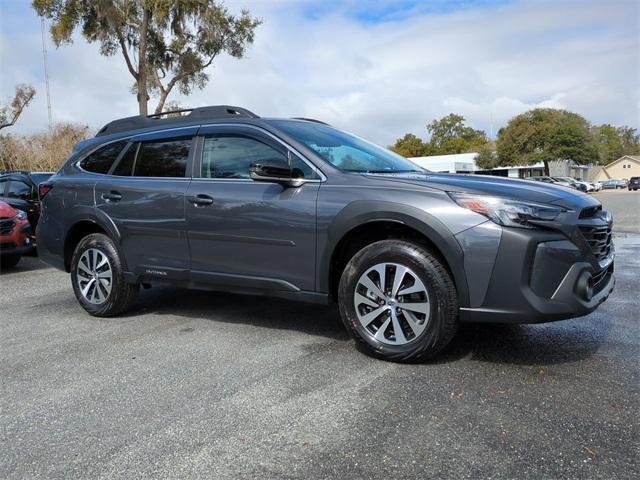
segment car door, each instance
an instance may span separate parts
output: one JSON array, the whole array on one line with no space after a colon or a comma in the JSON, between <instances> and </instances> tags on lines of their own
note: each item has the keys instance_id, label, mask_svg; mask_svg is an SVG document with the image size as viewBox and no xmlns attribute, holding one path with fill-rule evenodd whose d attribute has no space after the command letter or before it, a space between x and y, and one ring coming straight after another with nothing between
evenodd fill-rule
<instances>
[{"instance_id":1,"label":"car door","mask_svg":"<svg viewBox=\"0 0 640 480\"><path fill-rule=\"evenodd\" d=\"M180 280L187 277L189 260L185 212L185 194L190 180L193 137L198 127L192 127L132 137L126 149L110 169L95 185L95 199L97 212L111 221L119 233L121 251L125 258L129 270L141 276Z\"/></svg>"},{"instance_id":2,"label":"car door","mask_svg":"<svg viewBox=\"0 0 640 480\"><path fill-rule=\"evenodd\" d=\"M4 201L9 204L14 208L26 212L28 216L31 225L34 230L37 223L39 211L37 201L37 193L34 188L27 183L17 178L10 178L6 184Z\"/></svg>"},{"instance_id":3,"label":"car door","mask_svg":"<svg viewBox=\"0 0 640 480\"><path fill-rule=\"evenodd\" d=\"M256 127L224 126L201 127L198 137L198 150L193 178L187 193L186 211L191 259L192 279L238 287L291 291L313 291L315 287L316 203L322 175L315 167L290 150L276 138ZM277 183L252 181L249 176L249 165L270 160L286 160L308 181L297 188L286 188Z\"/></svg>"}]
</instances>

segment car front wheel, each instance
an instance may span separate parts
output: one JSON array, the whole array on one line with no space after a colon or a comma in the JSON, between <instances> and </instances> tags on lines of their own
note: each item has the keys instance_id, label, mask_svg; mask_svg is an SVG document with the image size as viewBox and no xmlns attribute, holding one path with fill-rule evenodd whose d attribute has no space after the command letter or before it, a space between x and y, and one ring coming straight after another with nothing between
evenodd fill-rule
<instances>
[{"instance_id":1,"label":"car front wheel","mask_svg":"<svg viewBox=\"0 0 640 480\"><path fill-rule=\"evenodd\" d=\"M372 244L359 251L348 263L342 275L339 288L339 306L342 319L360 351L381 359L400 362L414 362L427 359L436 355L450 342L456 332L458 311L456 289L450 274L441 259L428 249L416 244L398 240L384 240Z\"/></svg>"},{"instance_id":2,"label":"car front wheel","mask_svg":"<svg viewBox=\"0 0 640 480\"><path fill-rule=\"evenodd\" d=\"M115 245L109 237L103 234L91 234L81 239L74 252L71 264L71 278L75 296L83 308L92 315L102 317L108 317L115 316L131 308L136 299L139 287L134 284L129 284L124 281L122 262Z\"/></svg>"}]
</instances>

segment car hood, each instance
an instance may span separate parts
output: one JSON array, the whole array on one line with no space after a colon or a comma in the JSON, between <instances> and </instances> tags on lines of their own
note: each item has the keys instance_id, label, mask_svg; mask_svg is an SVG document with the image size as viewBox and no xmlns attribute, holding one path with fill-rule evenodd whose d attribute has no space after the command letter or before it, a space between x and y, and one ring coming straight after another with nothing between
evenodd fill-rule
<instances>
[{"instance_id":1,"label":"car hood","mask_svg":"<svg viewBox=\"0 0 640 480\"><path fill-rule=\"evenodd\" d=\"M554 204L571 209L580 209L600 205L598 201L586 194L571 188L534 181L484 175L448 174L424 172L426 173L381 174L366 174L371 179L381 180L427 187L446 191L475 193L541 203Z\"/></svg>"},{"instance_id":2,"label":"car hood","mask_svg":"<svg viewBox=\"0 0 640 480\"><path fill-rule=\"evenodd\" d=\"M0 218L11 218L15 217L18 213L18 211L16 210L8 204L2 201L0 201Z\"/></svg>"}]
</instances>

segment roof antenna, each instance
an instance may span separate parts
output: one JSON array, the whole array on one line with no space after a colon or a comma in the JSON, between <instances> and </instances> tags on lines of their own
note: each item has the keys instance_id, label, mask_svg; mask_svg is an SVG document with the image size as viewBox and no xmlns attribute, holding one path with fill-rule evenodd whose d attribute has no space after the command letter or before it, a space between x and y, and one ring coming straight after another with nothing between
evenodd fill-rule
<instances>
[{"instance_id":1,"label":"roof antenna","mask_svg":"<svg viewBox=\"0 0 640 480\"><path fill-rule=\"evenodd\" d=\"M52 122L51 105L50 96L49 79L47 63L47 53L45 39L45 27L44 18L41 18L42 47L43 55L44 72L46 88L47 105L48 113L48 128L50 132L52 129Z\"/></svg>"}]
</instances>

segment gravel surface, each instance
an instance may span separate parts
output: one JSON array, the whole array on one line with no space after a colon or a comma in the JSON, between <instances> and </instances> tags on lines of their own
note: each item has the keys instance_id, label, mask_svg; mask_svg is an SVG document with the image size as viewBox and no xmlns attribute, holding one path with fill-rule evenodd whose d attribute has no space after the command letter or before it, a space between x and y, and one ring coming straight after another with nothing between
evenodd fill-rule
<instances>
[{"instance_id":1,"label":"gravel surface","mask_svg":"<svg viewBox=\"0 0 640 480\"><path fill-rule=\"evenodd\" d=\"M464 326L446 353L430 364L400 365L373 360L355 351L333 309L262 298L158 288L142 292L138 308L128 316L111 320L88 317L76 302L67 275L26 257L16 270L0 275L0 479L48 478L136 479L349 478L552 478L640 478L639 282L640 235L617 235L617 286L611 298L589 317L543 325L523 326Z\"/></svg>"}]
</instances>

